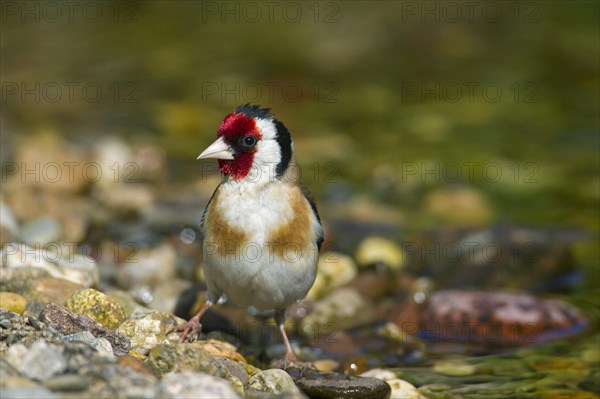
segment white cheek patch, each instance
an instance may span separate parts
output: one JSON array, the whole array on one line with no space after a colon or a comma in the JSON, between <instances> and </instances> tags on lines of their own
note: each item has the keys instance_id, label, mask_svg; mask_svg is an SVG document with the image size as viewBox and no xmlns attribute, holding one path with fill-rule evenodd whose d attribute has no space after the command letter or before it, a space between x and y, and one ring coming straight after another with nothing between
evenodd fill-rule
<instances>
[{"instance_id":1,"label":"white cheek patch","mask_svg":"<svg viewBox=\"0 0 600 399\"><path fill-rule=\"evenodd\" d=\"M256 124L261 133L264 140L275 140L277 132L274 122L273 124L273 119L255 118Z\"/></svg>"},{"instance_id":2,"label":"white cheek patch","mask_svg":"<svg viewBox=\"0 0 600 399\"><path fill-rule=\"evenodd\" d=\"M272 119L257 118L256 123L257 127L262 134L262 138L257 145L257 150L254 157L253 169L257 169L250 173L261 179L264 178L273 178L276 174L276 167L281 161L281 151L276 140L277 131Z\"/></svg>"}]
</instances>

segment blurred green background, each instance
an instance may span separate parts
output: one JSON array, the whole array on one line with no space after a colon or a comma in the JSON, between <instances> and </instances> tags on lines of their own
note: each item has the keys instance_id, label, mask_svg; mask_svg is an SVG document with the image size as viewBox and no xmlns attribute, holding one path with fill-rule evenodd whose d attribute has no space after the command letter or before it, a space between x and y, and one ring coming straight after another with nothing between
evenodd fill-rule
<instances>
[{"instance_id":1,"label":"blurred green background","mask_svg":"<svg viewBox=\"0 0 600 399\"><path fill-rule=\"evenodd\" d=\"M398 224L411 231L444 225L508 223L582 229L592 235L579 257L595 278L598 270L599 132L599 4L595 1L476 2L469 6L459 2L361 1L337 2L207 2L191 1L103 2L76 2L72 9L60 2L4 2L2 6L1 56L3 162L12 161L20 141L53 136L63 145L90 146L103 138L117 136L128 142L147 142L166 152L165 185L196 181L204 171L196 156L211 141L222 118L240 103L251 102L272 108L294 135L298 160L305 169L305 184L317 195L324 217L351 215ZM597 287L591 278L586 285Z\"/></svg>"}]
</instances>

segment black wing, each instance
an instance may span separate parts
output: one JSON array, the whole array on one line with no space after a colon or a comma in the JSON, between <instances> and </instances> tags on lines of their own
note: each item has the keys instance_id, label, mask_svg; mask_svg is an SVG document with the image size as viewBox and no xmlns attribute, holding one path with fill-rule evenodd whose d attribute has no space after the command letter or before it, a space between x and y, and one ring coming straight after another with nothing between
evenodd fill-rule
<instances>
[{"instance_id":1,"label":"black wing","mask_svg":"<svg viewBox=\"0 0 600 399\"><path fill-rule=\"evenodd\" d=\"M302 193L308 202L318 221L321 226L322 226L321 220L318 212L316 203L313 196L307 188L301 185L300 187ZM320 251L324 238L323 228L320 235L317 238L317 246Z\"/></svg>"},{"instance_id":2,"label":"black wing","mask_svg":"<svg viewBox=\"0 0 600 399\"><path fill-rule=\"evenodd\" d=\"M204 235L204 225L206 213L210 204L218 190L219 190L221 184L219 184L216 188L208 202L201 217L200 224L200 232L201 230Z\"/></svg>"}]
</instances>

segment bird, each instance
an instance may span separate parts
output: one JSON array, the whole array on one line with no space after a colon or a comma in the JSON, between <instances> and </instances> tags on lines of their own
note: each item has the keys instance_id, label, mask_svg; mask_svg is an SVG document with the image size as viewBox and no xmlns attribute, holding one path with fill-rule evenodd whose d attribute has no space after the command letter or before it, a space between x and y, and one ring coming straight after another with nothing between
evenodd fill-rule
<instances>
[{"instance_id":1,"label":"bird","mask_svg":"<svg viewBox=\"0 0 600 399\"><path fill-rule=\"evenodd\" d=\"M258 105L245 104L237 107L224 118L217 131L217 139L202 152L197 159L217 159L222 178L206 207L200 221L200 229L203 234L203 268L207 291L207 300L201 308L188 322L176 327L182 342L197 339L201 330L200 318L213 305L229 300L236 305L274 312L274 317L285 346L285 356L278 364L283 368L302 364L294 354L284 327L286 308L304 298L315 281L319 253L324 237L324 231L314 198L301 182L301 172L295 160L293 140L288 129L267 109Z\"/></svg>"}]
</instances>

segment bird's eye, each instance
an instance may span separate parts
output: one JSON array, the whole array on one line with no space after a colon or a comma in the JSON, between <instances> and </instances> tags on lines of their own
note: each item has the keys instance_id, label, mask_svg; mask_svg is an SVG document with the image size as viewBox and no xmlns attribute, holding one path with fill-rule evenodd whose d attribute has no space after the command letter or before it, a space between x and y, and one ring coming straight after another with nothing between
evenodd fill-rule
<instances>
[{"instance_id":1,"label":"bird's eye","mask_svg":"<svg viewBox=\"0 0 600 399\"><path fill-rule=\"evenodd\" d=\"M256 145L257 142L257 138L255 136L249 135L250 136L246 136L243 138L243 142L244 146L248 147L252 147Z\"/></svg>"}]
</instances>

